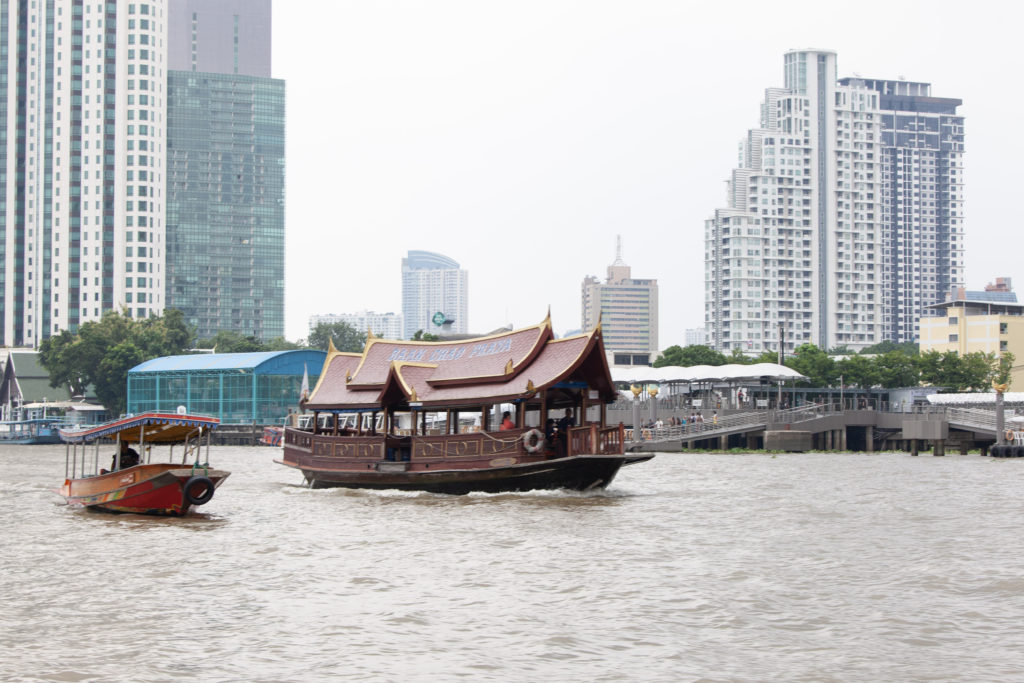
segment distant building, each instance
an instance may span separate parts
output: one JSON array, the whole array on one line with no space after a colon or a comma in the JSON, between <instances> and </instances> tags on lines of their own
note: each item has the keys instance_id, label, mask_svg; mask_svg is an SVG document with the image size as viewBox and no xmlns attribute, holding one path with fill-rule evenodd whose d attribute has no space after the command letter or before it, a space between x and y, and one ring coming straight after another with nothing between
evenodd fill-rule
<instances>
[{"instance_id":1,"label":"distant building","mask_svg":"<svg viewBox=\"0 0 1024 683\"><path fill-rule=\"evenodd\" d=\"M1024 357L1024 304L1018 303L1016 294L1009 290L1009 279L1005 279L1005 289L988 289L984 291L971 291L955 287L946 301L929 306L929 316L920 319L920 352L935 350L941 353L952 351L962 356L972 352L992 353L999 356L1007 352L1012 353L1019 363ZM1012 389L1019 390L1024 389L1024 365L1011 372Z\"/></svg>"},{"instance_id":2,"label":"distant building","mask_svg":"<svg viewBox=\"0 0 1024 683\"><path fill-rule=\"evenodd\" d=\"M933 96L930 83L837 77L836 52L810 49L788 51L784 58L784 86L765 89L759 127L748 130L741 146L740 162L728 180L726 205L705 222L705 320L711 347L727 353L735 348L756 354L777 350L781 341L788 353L805 342L827 349L842 345L857 350L888 340L898 342L916 341L918 319L952 287L964 283L963 230L964 120L956 111L962 100Z\"/></svg>"},{"instance_id":3,"label":"distant building","mask_svg":"<svg viewBox=\"0 0 1024 683\"><path fill-rule=\"evenodd\" d=\"M409 251L406 258L402 258L402 293L403 339L412 338L418 330L433 334L468 334L468 272L462 269L456 261L444 255L425 251Z\"/></svg>"},{"instance_id":4,"label":"distant building","mask_svg":"<svg viewBox=\"0 0 1024 683\"><path fill-rule=\"evenodd\" d=\"M285 83L271 77L271 0L174 0L169 3L169 68L167 76L166 306L180 309L201 340L227 330L266 339L284 336L284 265ZM129 275L128 302L140 278Z\"/></svg>"},{"instance_id":5,"label":"distant building","mask_svg":"<svg viewBox=\"0 0 1024 683\"><path fill-rule=\"evenodd\" d=\"M707 345L707 329L702 327L700 328L685 329L684 346Z\"/></svg>"},{"instance_id":6,"label":"distant building","mask_svg":"<svg viewBox=\"0 0 1024 683\"><path fill-rule=\"evenodd\" d=\"M96 403L96 396L91 393L85 397L72 395L69 386L54 387L50 385L49 373L40 361L38 352L31 349L0 349L0 420L38 419L63 413L65 422L84 423L96 422L106 417L106 410Z\"/></svg>"},{"instance_id":7,"label":"distant building","mask_svg":"<svg viewBox=\"0 0 1024 683\"><path fill-rule=\"evenodd\" d=\"M309 328L311 333L319 324L327 324L344 323L364 334L370 331L377 337L394 340L403 339L403 318L401 314L390 313L378 313L364 310L359 312L353 313L314 315L310 317Z\"/></svg>"},{"instance_id":8,"label":"distant building","mask_svg":"<svg viewBox=\"0 0 1024 683\"><path fill-rule=\"evenodd\" d=\"M326 358L325 351L302 349L272 352L195 354L156 358L129 369L127 385L127 412L132 415L148 411L174 412L178 406L184 406L187 412L213 416L228 424L281 425L291 412L298 412L303 378L308 377L309 387L315 386Z\"/></svg>"},{"instance_id":9,"label":"distant building","mask_svg":"<svg viewBox=\"0 0 1024 683\"><path fill-rule=\"evenodd\" d=\"M640 279L631 277L631 269L621 258L621 240L617 243L616 260L608 267L606 281L602 283L594 276L585 277L582 284L582 327L586 332L601 322L605 347L613 356L613 365L645 365L650 363L658 351L658 287L656 279Z\"/></svg>"}]
</instances>

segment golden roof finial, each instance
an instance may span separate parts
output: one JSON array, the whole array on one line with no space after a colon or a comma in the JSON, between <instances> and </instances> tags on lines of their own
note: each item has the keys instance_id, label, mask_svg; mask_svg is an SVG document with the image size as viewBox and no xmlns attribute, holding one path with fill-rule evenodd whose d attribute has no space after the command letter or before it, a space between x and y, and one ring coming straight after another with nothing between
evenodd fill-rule
<instances>
[{"instance_id":1,"label":"golden roof finial","mask_svg":"<svg viewBox=\"0 0 1024 683\"><path fill-rule=\"evenodd\" d=\"M533 380L528 380L526 388L526 391L530 393L535 393L536 391L535 387L532 381Z\"/></svg>"},{"instance_id":2,"label":"golden roof finial","mask_svg":"<svg viewBox=\"0 0 1024 683\"><path fill-rule=\"evenodd\" d=\"M514 368L513 361L510 359L506 365L503 373L507 375L512 373Z\"/></svg>"},{"instance_id":3,"label":"golden roof finial","mask_svg":"<svg viewBox=\"0 0 1024 683\"><path fill-rule=\"evenodd\" d=\"M333 338L329 337L328 341L329 343L329 347L326 354L330 355L338 353L336 348L333 343Z\"/></svg>"},{"instance_id":4,"label":"golden roof finial","mask_svg":"<svg viewBox=\"0 0 1024 683\"><path fill-rule=\"evenodd\" d=\"M371 340L376 338L372 330L373 329L367 328L366 337L367 341Z\"/></svg>"},{"instance_id":5,"label":"golden roof finial","mask_svg":"<svg viewBox=\"0 0 1024 683\"><path fill-rule=\"evenodd\" d=\"M410 390L409 401L414 402L418 401L417 394L417 393L414 387Z\"/></svg>"}]
</instances>

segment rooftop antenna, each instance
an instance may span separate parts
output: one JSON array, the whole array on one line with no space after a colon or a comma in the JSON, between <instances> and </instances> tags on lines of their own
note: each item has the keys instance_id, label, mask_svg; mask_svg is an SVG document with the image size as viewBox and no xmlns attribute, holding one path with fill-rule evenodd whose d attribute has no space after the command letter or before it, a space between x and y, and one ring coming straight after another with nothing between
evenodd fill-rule
<instances>
[{"instance_id":1,"label":"rooftop antenna","mask_svg":"<svg viewBox=\"0 0 1024 683\"><path fill-rule=\"evenodd\" d=\"M616 258L613 265L618 266L625 265L622 259L622 246L621 235L616 235Z\"/></svg>"}]
</instances>

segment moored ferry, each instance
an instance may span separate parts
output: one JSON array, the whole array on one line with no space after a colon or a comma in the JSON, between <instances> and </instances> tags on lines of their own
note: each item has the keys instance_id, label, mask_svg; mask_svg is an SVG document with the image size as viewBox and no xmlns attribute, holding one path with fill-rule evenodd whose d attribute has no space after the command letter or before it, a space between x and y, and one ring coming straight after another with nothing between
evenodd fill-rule
<instances>
[{"instance_id":1,"label":"moored ferry","mask_svg":"<svg viewBox=\"0 0 1024 683\"><path fill-rule=\"evenodd\" d=\"M317 384L302 408L313 417L302 427L285 427L282 464L300 470L310 488L335 487L414 490L456 494L554 489L592 490L607 487L623 465L651 459L651 454L626 454L623 425L605 425L606 407L616 396L603 345L600 325L588 333L555 339L549 317L538 325L474 339L427 342L386 340L370 336L362 353L342 353L331 347Z\"/></svg>"}]
</instances>

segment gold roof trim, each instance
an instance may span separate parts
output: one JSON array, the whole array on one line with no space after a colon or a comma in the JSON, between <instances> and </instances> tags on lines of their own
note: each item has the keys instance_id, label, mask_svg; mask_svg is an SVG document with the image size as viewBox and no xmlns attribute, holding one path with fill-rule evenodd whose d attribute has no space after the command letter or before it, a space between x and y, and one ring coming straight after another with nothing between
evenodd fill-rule
<instances>
[{"instance_id":1,"label":"gold roof trim","mask_svg":"<svg viewBox=\"0 0 1024 683\"><path fill-rule=\"evenodd\" d=\"M408 384L401 371L407 367L431 368L436 369L439 365L419 362L391 361L391 371L397 378L404 392L409 398L410 401L417 401L415 388Z\"/></svg>"}]
</instances>

